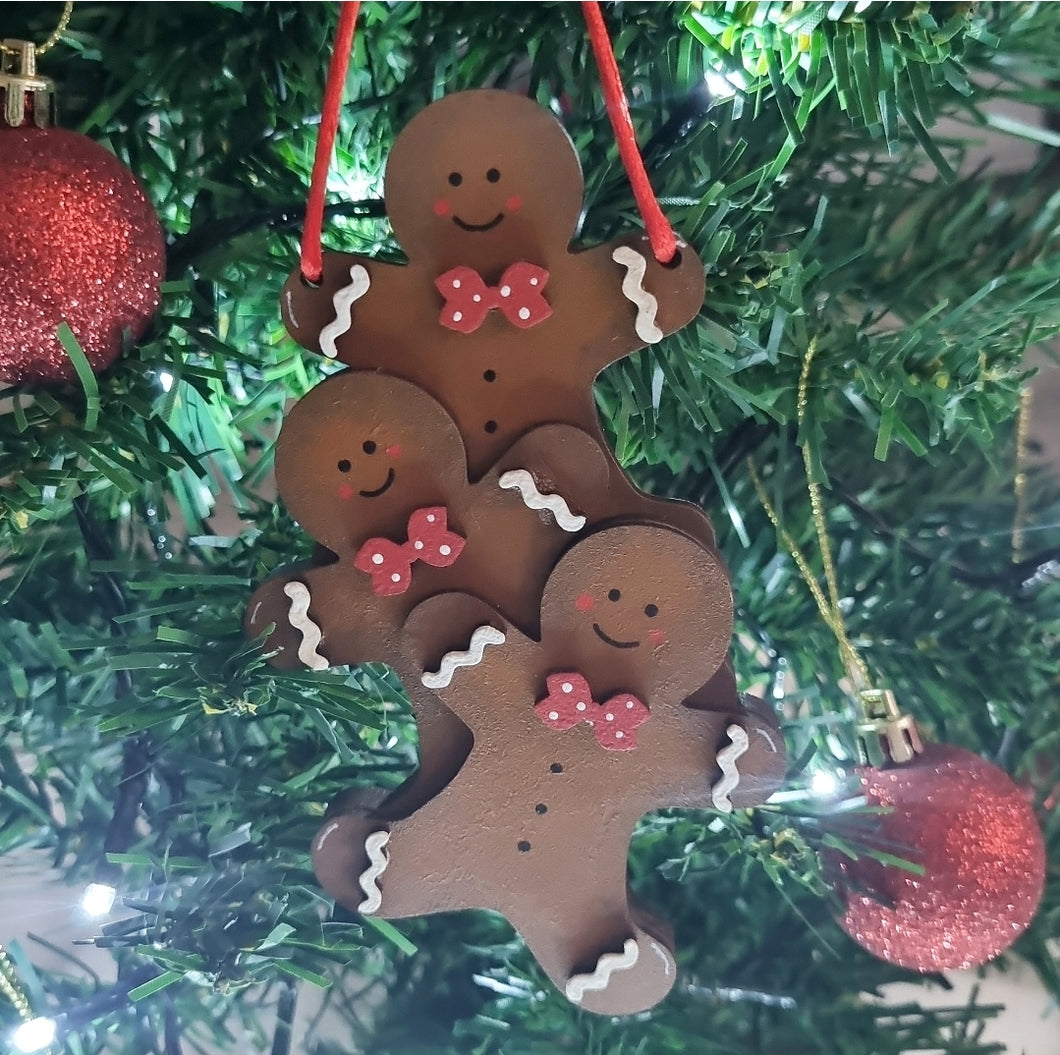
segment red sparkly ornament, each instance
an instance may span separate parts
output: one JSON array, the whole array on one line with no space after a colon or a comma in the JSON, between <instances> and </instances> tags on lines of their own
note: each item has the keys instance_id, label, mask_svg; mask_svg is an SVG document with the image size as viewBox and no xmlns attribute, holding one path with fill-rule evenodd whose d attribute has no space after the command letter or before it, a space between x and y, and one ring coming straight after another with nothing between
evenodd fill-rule
<instances>
[{"instance_id":1,"label":"red sparkly ornament","mask_svg":"<svg viewBox=\"0 0 1060 1055\"><path fill-rule=\"evenodd\" d=\"M866 857L837 863L848 904L840 925L860 946L889 963L925 972L973 967L985 963L1009 947L1031 922L1043 892L1046 853L1041 831L1027 797L1003 771L968 751L953 746L929 744L909 763L860 770L863 791L870 805L894 808L881 817L878 830L869 845L924 867L923 876ZM880 900L864 895L867 890L879 895Z\"/></svg>"},{"instance_id":2,"label":"red sparkly ornament","mask_svg":"<svg viewBox=\"0 0 1060 1055\"><path fill-rule=\"evenodd\" d=\"M55 334L64 320L76 336L94 371L102 370L120 354L125 329L136 339L144 332L158 304L165 257L163 237L157 218L132 173L109 152L82 135L48 126L50 83L36 76L33 46L8 40L21 48L13 63L6 58L0 82L0 300L0 380L60 382L76 377L74 367Z\"/></svg>"}]
</instances>

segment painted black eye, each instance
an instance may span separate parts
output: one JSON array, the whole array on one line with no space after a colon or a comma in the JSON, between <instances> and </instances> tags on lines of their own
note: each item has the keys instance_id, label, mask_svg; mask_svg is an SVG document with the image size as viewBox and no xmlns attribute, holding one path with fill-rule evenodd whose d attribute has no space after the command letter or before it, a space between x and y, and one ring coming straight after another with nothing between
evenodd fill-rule
<instances>
[{"instance_id":1,"label":"painted black eye","mask_svg":"<svg viewBox=\"0 0 1060 1055\"><path fill-rule=\"evenodd\" d=\"M658 613L658 607L654 604L648 604L644 609L645 615L649 618L654 618Z\"/></svg>"},{"instance_id":2,"label":"painted black eye","mask_svg":"<svg viewBox=\"0 0 1060 1055\"><path fill-rule=\"evenodd\" d=\"M351 465L350 461L346 459L342 459L337 463L337 467L340 472L345 473L350 471Z\"/></svg>"},{"instance_id":3,"label":"painted black eye","mask_svg":"<svg viewBox=\"0 0 1060 1055\"><path fill-rule=\"evenodd\" d=\"M613 602L616 602L620 599L621 595L620 591L617 589L611 589L608 593L608 599Z\"/></svg>"},{"instance_id":4,"label":"painted black eye","mask_svg":"<svg viewBox=\"0 0 1060 1055\"><path fill-rule=\"evenodd\" d=\"M455 187L460 185L462 182L462 175L458 172L451 172L448 177L448 181L450 185Z\"/></svg>"},{"instance_id":5,"label":"painted black eye","mask_svg":"<svg viewBox=\"0 0 1060 1055\"><path fill-rule=\"evenodd\" d=\"M496 168L492 168L487 171L486 176L487 180L492 183L497 183L500 179L500 172Z\"/></svg>"},{"instance_id":6,"label":"painted black eye","mask_svg":"<svg viewBox=\"0 0 1060 1055\"><path fill-rule=\"evenodd\" d=\"M366 440L362 445L363 452L369 455L373 454L376 450L377 446L375 442L371 440Z\"/></svg>"}]
</instances>

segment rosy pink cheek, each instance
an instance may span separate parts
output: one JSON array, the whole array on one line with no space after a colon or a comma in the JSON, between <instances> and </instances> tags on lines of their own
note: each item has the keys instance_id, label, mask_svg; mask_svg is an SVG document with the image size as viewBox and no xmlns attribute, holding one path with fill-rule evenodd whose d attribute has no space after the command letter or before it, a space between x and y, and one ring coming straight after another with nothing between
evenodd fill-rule
<instances>
[{"instance_id":1,"label":"rosy pink cheek","mask_svg":"<svg viewBox=\"0 0 1060 1055\"><path fill-rule=\"evenodd\" d=\"M586 612L590 611L594 606L594 600L591 594L583 593L576 598L575 606L579 611Z\"/></svg>"},{"instance_id":2,"label":"rosy pink cheek","mask_svg":"<svg viewBox=\"0 0 1060 1055\"><path fill-rule=\"evenodd\" d=\"M656 629L650 631L648 636L654 647L657 647L663 644L666 639L664 632Z\"/></svg>"},{"instance_id":3,"label":"rosy pink cheek","mask_svg":"<svg viewBox=\"0 0 1060 1055\"><path fill-rule=\"evenodd\" d=\"M437 199L433 205L433 210L436 216L443 217L449 214L451 210L451 205L446 199Z\"/></svg>"},{"instance_id":4,"label":"rosy pink cheek","mask_svg":"<svg viewBox=\"0 0 1060 1055\"><path fill-rule=\"evenodd\" d=\"M343 483L338 488L337 493L339 498L345 501L351 500L355 493L353 487L347 483Z\"/></svg>"},{"instance_id":5,"label":"rosy pink cheek","mask_svg":"<svg viewBox=\"0 0 1060 1055\"><path fill-rule=\"evenodd\" d=\"M402 450L401 445L397 444L393 444L385 447L385 453L390 457L396 459L400 457Z\"/></svg>"},{"instance_id":6,"label":"rosy pink cheek","mask_svg":"<svg viewBox=\"0 0 1060 1055\"><path fill-rule=\"evenodd\" d=\"M523 202L522 198L516 194L507 199L505 205L507 212L514 212L518 211L522 208Z\"/></svg>"}]
</instances>

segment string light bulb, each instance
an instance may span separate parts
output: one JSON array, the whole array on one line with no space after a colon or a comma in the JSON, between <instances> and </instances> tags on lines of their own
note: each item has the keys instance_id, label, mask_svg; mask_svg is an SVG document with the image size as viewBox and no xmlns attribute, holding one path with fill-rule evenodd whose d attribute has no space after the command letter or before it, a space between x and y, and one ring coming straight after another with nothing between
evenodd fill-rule
<instances>
[{"instance_id":1,"label":"string light bulb","mask_svg":"<svg viewBox=\"0 0 1060 1055\"><path fill-rule=\"evenodd\" d=\"M54 1019L43 1017L37 1017L24 1022L13 1032L12 1037L13 1050L27 1055L44 1051L54 1043L57 1035L57 1025Z\"/></svg>"},{"instance_id":2,"label":"string light bulb","mask_svg":"<svg viewBox=\"0 0 1060 1055\"><path fill-rule=\"evenodd\" d=\"M79 908L84 915L92 919L97 919L108 915L113 907L117 897L117 890L108 884L91 883L86 887L79 904Z\"/></svg>"}]
</instances>

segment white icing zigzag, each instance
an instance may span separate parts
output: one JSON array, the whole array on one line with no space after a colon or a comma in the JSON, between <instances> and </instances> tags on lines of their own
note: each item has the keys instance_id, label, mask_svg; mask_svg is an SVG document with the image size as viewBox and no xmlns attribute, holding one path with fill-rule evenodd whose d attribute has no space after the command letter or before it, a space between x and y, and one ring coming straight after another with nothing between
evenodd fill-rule
<instances>
[{"instance_id":1,"label":"white icing zigzag","mask_svg":"<svg viewBox=\"0 0 1060 1055\"><path fill-rule=\"evenodd\" d=\"M288 623L299 632L302 639L297 652L299 660L306 666L314 670L329 669L330 662L316 650L323 638L319 627L308 614L311 598L308 588L301 582L293 581L284 585L284 592L291 602L288 615Z\"/></svg>"},{"instance_id":2,"label":"white icing zigzag","mask_svg":"<svg viewBox=\"0 0 1060 1055\"><path fill-rule=\"evenodd\" d=\"M443 655L438 672L424 672L421 678L422 684L431 689L445 688L449 685L456 670L462 667L477 666L481 661L487 644L503 644L506 639L504 633L489 625L484 625L475 629L471 636L468 649L463 651L453 651Z\"/></svg>"},{"instance_id":3,"label":"white icing zigzag","mask_svg":"<svg viewBox=\"0 0 1060 1055\"><path fill-rule=\"evenodd\" d=\"M738 759L748 750L749 740L747 733L740 725L732 724L726 730L731 744L718 752L717 762L724 776L712 788L711 793L713 806L721 812L732 812L733 808L730 798L731 793L740 785L740 774L736 764Z\"/></svg>"},{"instance_id":4,"label":"white icing zigzag","mask_svg":"<svg viewBox=\"0 0 1060 1055\"><path fill-rule=\"evenodd\" d=\"M658 305L657 298L645 289L643 283L646 272L646 263L643 256L629 246L619 246L612 252L612 259L627 270L622 282L622 293L637 309L635 328L638 337L646 343L651 344L661 341L664 335L662 331L656 324Z\"/></svg>"},{"instance_id":5,"label":"white icing zigzag","mask_svg":"<svg viewBox=\"0 0 1060 1055\"><path fill-rule=\"evenodd\" d=\"M370 915L378 911L382 903L382 895L378 882L379 877L384 873L390 861L385 849L390 837L390 831L381 830L372 833L366 838L365 847L371 865L359 876L359 884L366 896L357 909L363 914Z\"/></svg>"},{"instance_id":6,"label":"white icing zigzag","mask_svg":"<svg viewBox=\"0 0 1060 1055\"><path fill-rule=\"evenodd\" d=\"M360 263L350 267L351 282L337 291L332 299L335 312L335 319L321 330L319 339L322 353L329 358L335 358L337 354L336 340L348 331L352 323L352 306L354 302L364 296L370 288L370 279L367 271Z\"/></svg>"},{"instance_id":7,"label":"white icing zigzag","mask_svg":"<svg viewBox=\"0 0 1060 1055\"><path fill-rule=\"evenodd\" d=\"M631 969L638 961L639 949L636 939L630 938L624 942L622 953L608 953L601 956L597 963L595 971L590 974L575 975L568 980L565 987L565 994L571 1002L580 1003L587 991L597 991L606 989L613 973Z\"/></svg>"},{"instance_id":8,"label":"white icing zigzag","mask_svg":"<svg viewBox=\"0 0 1060 1055\"><path fill-rule=\"evenodd\" d=\"M520 492L524 505L533 510L547 509L552 512L559 527L568 532L578 532L585 526L586 520L585 516L573 514L564 498L558 494L544 494L538 489L530 472L524 469L509 470L501 475L498 482L501 489L516 489Z\"/></svg>"}]
</instances>

